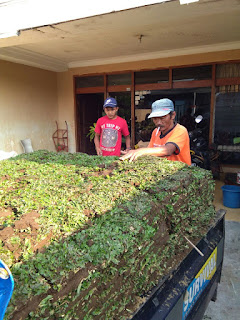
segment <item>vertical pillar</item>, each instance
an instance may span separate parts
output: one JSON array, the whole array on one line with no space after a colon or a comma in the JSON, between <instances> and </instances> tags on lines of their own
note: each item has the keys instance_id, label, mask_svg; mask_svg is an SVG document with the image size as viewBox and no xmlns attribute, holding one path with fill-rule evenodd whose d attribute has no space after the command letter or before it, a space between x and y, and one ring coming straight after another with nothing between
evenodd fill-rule
<instances>
[{"instance_id":1,"label":"vertical pillar","mask_svg":"<svg viewBox=\"0 0 240 320\"><path fill-rule=\"evenodd\" d=\"M170 66L169 71L169 88L172 89L173 87L173 80L172 73L172 69Z\"/></svg>"},{"instance_id":2,"label":"vertical pillar","mask_svg":"<svg viewBox=\"0 0 240 320\"><path fill-rule=\"evenodd\" d=\"M107 76L108 75L104 74L104 100L107 99L108 92L107 91Z\"/></svg>"},{"instance_id":3,"label":"vertical pillar","mask_svg":"<svg viewBox=\"0 0 240 320\"><path fill-rule=\"evenodd\" d=\"M212 78L211 91L211 95L210 112L210 120L209 127L210 125L209 132L209 144L213 143L214 133L215 114L215 103L216 85L216 64L213 64L212 67Z\"/></svg>"},{"instance_id":4,"label":"vertical pillar","mask_svg":"<svg viewBox=\"0 0 240 320\"><path fill-rule=\"evenodd\" d=\"M131 72L131 147L134 148L135 144L135 77L134 72Z\"/></svg>"}]
</instances>

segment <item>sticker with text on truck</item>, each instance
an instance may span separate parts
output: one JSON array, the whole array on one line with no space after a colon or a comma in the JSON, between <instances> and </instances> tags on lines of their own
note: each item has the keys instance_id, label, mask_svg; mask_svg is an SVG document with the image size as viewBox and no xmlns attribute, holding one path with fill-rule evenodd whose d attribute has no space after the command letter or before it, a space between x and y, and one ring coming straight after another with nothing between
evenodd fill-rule
<instances>
[{"instance_id":1,"label":"sticker with text on truck","mask_svg":"<svg viewBox=\"0 0 240 320\"><path fill-rule=\"evenodd\" d=\"M216 247L201 269L190 284L187 289L184 296L183 309L182 320L185 320L192 308L203 291L212 278L216 271L217 253L217 247Z\"/></svg>"}]
</instances>

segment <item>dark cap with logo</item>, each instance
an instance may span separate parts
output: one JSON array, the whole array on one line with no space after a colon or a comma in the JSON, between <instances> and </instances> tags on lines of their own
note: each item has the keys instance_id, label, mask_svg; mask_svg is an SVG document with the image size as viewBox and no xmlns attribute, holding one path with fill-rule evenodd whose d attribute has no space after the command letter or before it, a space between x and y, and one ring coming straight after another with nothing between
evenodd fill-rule
<instances>
[{"instance_id":1,"label":"dark cap with logo","mask_svg":"<svg viewBox=\"0 0 240 320\"><path fill-rule=\"evenodd\" d=\"M110 97L108 98L104 101L104 103L103 108L108 107L113 107L111 108L117 107L117 102L115 98Z\"/></svg>"}]
</instances>

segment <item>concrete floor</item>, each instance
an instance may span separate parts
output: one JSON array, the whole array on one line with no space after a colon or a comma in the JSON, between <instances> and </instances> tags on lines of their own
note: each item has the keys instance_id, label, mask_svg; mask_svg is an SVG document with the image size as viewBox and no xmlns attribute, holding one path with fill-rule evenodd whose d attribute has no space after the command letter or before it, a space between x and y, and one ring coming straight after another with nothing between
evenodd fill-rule
<instances>
[{"instance_id":1,"label":"concrete floor","mask_svg":"<svg viewBox=\"0 0 240 320\"><path fill-rule=\"evenodd\" d=\"M225 185L223 184L225 183L219 180L216 180L215 183L215 195L214 204L217 212L220 209L224 209L226 212L226 217L225 215L226 220L236 221L240 222L240 208L235 209L226 207L223 204L223 195L221 187L221 186Z\"/></svg>"},{"instance_id":2,"label":"concrete floor","mask_svg":"<svg viewBox=\"0 0 240 320\"><path fill-rule=\"evenodd\" d=\"M225 237L225 248L221 282L218 286L218 294L216 302L210 302L203 319L206 320L235 320L240 319L240 208L236 209L233 209L223 206L223 197L221 187L224 183L221 181L216 181L215 200L215 204L216 210L223 209L226 211L226 221L225 228L226 232Z\"/></svg>"}]
</instances>

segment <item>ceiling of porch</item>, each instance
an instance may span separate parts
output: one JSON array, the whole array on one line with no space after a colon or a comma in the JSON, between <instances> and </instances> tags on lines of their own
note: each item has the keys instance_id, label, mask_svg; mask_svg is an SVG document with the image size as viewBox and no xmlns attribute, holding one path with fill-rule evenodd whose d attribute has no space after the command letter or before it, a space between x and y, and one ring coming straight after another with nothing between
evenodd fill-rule
<instances>
[{"instance_id":1,"label":"ceiling of porch","mask_svg":"<svg viewBox=\"0 0 240 320\"><path fill-rule=\"evenodd\" d=\"M0 40L0 59L16 62L58 72L68 70L68 68L151 59L165 57L226 50L240 49L240 0L201 0L196 3L185 5L180 5L179 0L168 1L168 2L155 4L81 19L21 30L19 37L12 37Z\"/></svg>"}]
</instances>

